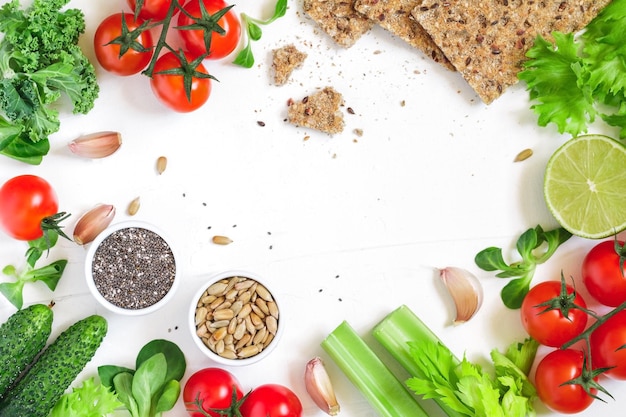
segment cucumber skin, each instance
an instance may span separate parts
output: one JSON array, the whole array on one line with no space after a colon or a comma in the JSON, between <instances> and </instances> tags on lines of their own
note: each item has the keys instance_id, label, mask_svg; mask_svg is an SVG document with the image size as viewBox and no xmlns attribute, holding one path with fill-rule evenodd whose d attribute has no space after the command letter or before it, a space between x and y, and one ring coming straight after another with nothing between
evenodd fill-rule
<instances>
[{"instance_id":1,"label":"cucumber skin","mask_svg":"<svg viewBox=\"0 0 626 417\"><path fill-rule=\"evenodd\" d=\"M53 318L52 310L48 306L41 304L34 304L24 309L18 310L4 323L0 327L0 401L6 396L10 387L14 385L18 378L44 348L51 333Z\"/></svg>"},{"instance_id":2,"label":"cucumber skin","mask_svg":"<svg viewBox=\"0 0 626 417\"><path fill-rule=\"evenodd\" d=\"M75 323L62 333L58 337L40 356L27 373L10 392L8 397L0 404L0 417L47 417L52 408L94 355L107 332L107 321L99 315L92 315Z\"/></svg>"}]
</instances>

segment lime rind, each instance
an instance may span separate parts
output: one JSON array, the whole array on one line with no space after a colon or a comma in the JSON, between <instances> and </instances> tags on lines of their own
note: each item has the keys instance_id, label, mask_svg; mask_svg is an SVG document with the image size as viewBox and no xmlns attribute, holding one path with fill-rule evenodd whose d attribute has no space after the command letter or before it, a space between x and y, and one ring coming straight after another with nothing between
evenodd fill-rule
<instances>
[{"instance_id":1,"label":"lime rind","mask_svg":"<svg viewBox=\"0 0 626 417\"><path fill-rule=\"evenodd\" d=\"M544 197L550 211L561 226L573 234L586 238L595 239L608 237L626 229L626 147L610 137L590 134L577 137L570 140L557 149L548 162L544 182Z\"/></svg>"}]
</instances>

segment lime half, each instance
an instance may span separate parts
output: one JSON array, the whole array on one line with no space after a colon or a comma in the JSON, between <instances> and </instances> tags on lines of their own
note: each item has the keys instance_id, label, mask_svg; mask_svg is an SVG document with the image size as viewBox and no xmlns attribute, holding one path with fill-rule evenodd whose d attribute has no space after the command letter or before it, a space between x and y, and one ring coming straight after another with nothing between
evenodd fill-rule
<instances>
[{"instance_id":1,"label":"lime half","mask_svg":"<svg viewBox=\"0 0 626 417\"><path fill-rule=\"evenodd\" d=\"M544 194L547 206L561 226L573 234L585 238L598 239L610 236L626 229L626 147L612 138L601 135L592 134L579 136L568 141L554 152L547 164L544 181Z\"/></svg>"}]
</instances>

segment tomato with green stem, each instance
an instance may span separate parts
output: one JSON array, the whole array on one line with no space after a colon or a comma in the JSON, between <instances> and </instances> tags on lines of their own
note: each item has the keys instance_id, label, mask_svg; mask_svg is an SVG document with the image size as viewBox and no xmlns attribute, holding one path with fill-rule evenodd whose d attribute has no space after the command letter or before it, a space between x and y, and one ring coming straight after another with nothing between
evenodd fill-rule
<instances>
[{"instance_id":1,"label":"tomato with green stem","mask_svg":"<svg viewBox=\"0 0 626 417\"><path fill-rule=\"evenodd\" d=\"M582 351L571 349L558 349L547 354L538 364L535 374L535 386L539 397L546 406L556 412L569 414L581 412L590 406L597 394L597 376L585 369L586 365L585 355Z\"/></svg>"},{"instance_id":2,"label":"tomato with green stem","mask_svg":"<svg viewBox=\"0 0 626 417\"><path fill-rule=\"evenodd\" d=\"M589 319L586 310L586 304L582 296L576 292L573 286L566 284L564 278L560 281L546 281L533 286L523 300L520 311L522 323L528 334L541 344L552 347L559 347L583 332Z\"/></svg>"},{"instance_id":3,"label":"tomato with green stem","mask_svg":"<svg viewBox=\"0 0 626 417\"><path fill-rule=\"evenodd\" d=\"M170 6L173 0L126 0L129 6L135 15L145 20L161 21L166 17ZM139 9L137 12L136 8L139 3Z\"/></svg>"},{"instance_id":4,"label":"tomato with green stem","mask_svg":"<svg viewBox=\"0 0 626 417\"><path fill-rule=\"evenodd\" d=\"M97 60L105 70L123 76L129 76L140 72L148 65L153 55L154 44L151 33L148 29L148 23L140 18L136 19L129 13L117 13L107 17L99 24L94 36L94 48Z\"/></svg>"},{"instance_id":5,"label":"tomato with green stem","mask_svg":"<svg viewBox=\"0 0 626 417\"><path fill-rule=\"evenodd\" d=\"M300 401L296 394L287 387L277 384L265 384L259 386L246 395L241 405L240 410L242 417L301 417L303 409Z\"/></svg>"},{"instance_id":6,"label":"tomato with green stem","mask_svg":"<svg viewBox=\"0 0 626 417\"><path fill-rule=\"evenodd\" d=\"M625 271L626 255L626 250L624 247L624 242L616 238L613 240L608 240L597 244L588 252L583 261L582 268L582 278L583 282L591 296L599 302L607 306L616 307L626 300L626 275Z\"/></svg>"},{"instance_id":7,"label":"tomato with green stem","mask_svg":"<svg viewBox=\"0 0 626 417\"><path fill-rule=\"evenodd\" d=\"M205 55L207 59L220 59L229 55L238 46L241 36L241 24L237 16L232 9L233 5L228 5L224 0L189 0L183 7L178 17L178 25L179 33L187 50L195 56Z\"/></svg>"},{"instance_id":8,"label":"tomato with green stem","mask_svg":"<svg viewBox=\"0 0 626 417\"><path fill-rule=\"evenodd\" d=\"M210 367L202 369L194 373L186 382L183 391L183 400L187 410L191 417L219 417L225 415L235 415L231 410L238 408L238 402L243 398L243 394L240 384L234 375L226 370L219 368Z\"/></svg>"},{"instance_id":9,"label":"tomato with green stem","mask_svg":"<svg viewBox=\"0 0 626 417\"><path fill-rule=\"evenodd\" d=\"M52 231L64 237L68 237L61 231L59 222L67 217L66 213L58 213L58 198L52 186L43 178L33 175L20 175L8 180L0 188L0 227L10 236L19 240L30 241L45 237Z\"/></svg>"},{"instance_id":10,"label":"tomato with green stem","mask_svg":"<svg viewBox=\"0 0 626 417\"><path fill-rule=\"evenodd\" d=\"M211 79L215 78L209 75L202 63L202 56L189 61L190 55L184 51L174 52L170 51L163 55L156 61L151 79L151 87L156 97L169 108L179 112L190 112L199 108L208 100L211 90Z\"/></svg>"},{"instance_id":11,"label":"tomato with green stem","mask_svg":"<svg viewBox=\"0 0 626 417\"><path fill-rule=\"evenodd\" d=\"M609 368L603 374L607 376L619 380L626 380L626 310L622 310L617 312L605 321L591 333L590 342L593 365L596 368Z\"/></svg>"}]
</instances>

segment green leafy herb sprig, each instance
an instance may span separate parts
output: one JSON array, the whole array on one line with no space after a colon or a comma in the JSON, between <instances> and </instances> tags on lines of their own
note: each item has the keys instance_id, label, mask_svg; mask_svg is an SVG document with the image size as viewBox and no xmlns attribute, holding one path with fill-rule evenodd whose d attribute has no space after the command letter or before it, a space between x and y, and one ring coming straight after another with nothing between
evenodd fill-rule
<instances>
[{"instance_id":1,"label":"green leafy herb sprig","mask_svg":"<svg viewBox=\"0 0 626 417\"><path fill-rule=\"evenodd\" d=\"M180 381L184 375L186 368L186 360L182 351L175 343L162 339L155 339L145 345L139 352L136 359L136 369L113 365L103 365L98 368L98 374L103 385L113 390L119 399L130 413L132 417L160 417L164 412L172 409L180 396L181 388Z\"/></svg>"},{"instance_id":2,"label":"green leafy herb sprig","mask_svg":"<svg viewBox=\"0 0 626 417\"><path fill-rule=\"evenodd\" d=\"M535 340L529 338L522 342L511 344L504 354L495 349L491 353L494 370L490 372L484 370L480 365L472 363L465 356L460 362L442 342L437 343L424 337L409 343L411 357L422 373L424 377L411 377L406 382L408 388L425 398L440 398L453 410L461 415L473 417L481 416L498 417L534 415L533 402L537 398L536 390L528 378L528 374L534 361L539 345Z\"/></svg>"},{"instance_id":3,"label":"green leafy herb sprig","mask_svg":"<svg viewBox=\"0 0 626 417\"><path fill-rule=\"evenodd\" d=\"M19 270L13 265L8 265L4 267L2 271L5 275L16 278L14 282L6 282L0 283L0 291L17 309L21 309L23 305L23 289L25 284L40 281L44 283L51 291L54 291L63 273L68 261L64 259L55 261L45 266L38 268L34 267L43 254L48 252L58 242L59 232L54 230L49 230L45 236L28 242L29 247L26 253L26 265L23 270Z\"/></svg>"},{"instance_id":4,"label":"green leafy herb sprig","mask_svg":"<svg viewBox=\"0 0 626 417\"><path fill-rule=\"evenodd\" d=\"M117 397L111 390L96 382L95 377L91 377L77 387L73 388L71 392L65 393L59 400L51 411L48 417L99 417L108 416L124 404L118 401Z\"/></svg>"},{"instance_id":5,"label":"green leafy herb sprig","mask_svg":"<svg viewBox=\"0 0 626 417\"><path fill-rule=\"evenodd\" d=\"M247 40L245 48L240 51L233 62L235 64L247 68L253 67L254 61L254 57L252 51L252 41L259 41L262 35L262 30L260 25L268 25L286 14L287 6L287 0L278 0L275 7L274 13L268 20L261 20L252 18L244 13L241 13L241 20L245 27L247 36Z\"/></svg>"},{"instance_id":6,"label":"green leafy herb sprig","mask_svg":"<svg viewBox=\"0 0 626 417\"><path fill-rule=\"evenodd\" d=\"M531 108L538 114L538 124L543 127L551 123L556 125L560 133L566 132L576 136L587 131L589 125L594 122L598 114L609 125L619 127L621 139L626 138L626 46L626 33L623 29L626 25L626 0L614 0L601 11L588 25L578 38L572 33L553 32L554 43L549 42L539 35L527 53L528 60L523 64L523 70L518 75L519 79L525 81L533 104Z\"/></svg>"},{"instance_id":7,"label":"green leafy herb sprig","mask_svg":"<svg viewBox=\"0 0 626 417\"><path fill-rule=\"evenodd\" d=\"M502 249L497 247L489 247L479 252L475 257L475 262L478 267L486 271L500 271L495 277L502 278L515 278L504 286L501 292L501 299L506 306L511 309L517 309L521 307L522 301L528 292L537 265L545 262L554 254L558 247L570 238L572 234L564 229L559 228L545 232L539 225L534 228L529 229L520 235L516 243L516 248L522 260L508 263L504 260Z\"/></svg>"}]
</instances>

